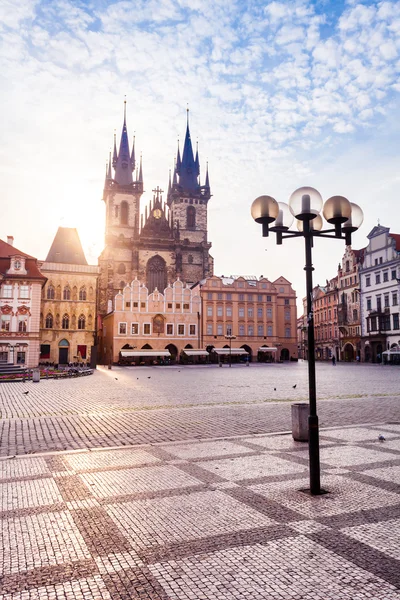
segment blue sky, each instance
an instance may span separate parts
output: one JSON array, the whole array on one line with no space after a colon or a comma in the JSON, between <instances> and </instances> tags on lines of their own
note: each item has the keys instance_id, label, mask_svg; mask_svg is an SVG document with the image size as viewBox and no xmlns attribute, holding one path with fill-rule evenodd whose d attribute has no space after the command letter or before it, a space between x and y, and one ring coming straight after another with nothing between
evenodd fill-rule
<instances>
[{"instance_id":1,"label":"blue sky","mask_svg":"<svg viewBox=\"0 0 400 600\"><path fill-rule=\"evenodd\" d=\"M114 130L120 135L124 94L128 103L128 131L136 134L136 150L143 153L145 189L142 211L156 185L166 188L178 138L184 136L186 107L189 103L192 140L198 139L202 174L208 161L213 196L209 205L209 231L217 274L262 274L272 279L282 274L293 283L301 299L304 289L302 240L292 240L276 248L273 237L263 241L259 227L250 218L250 204L257 195L268 194L286 202L292 191L303 184L318 188L325 199L338 193L363 206L366 221L354 240L354 247L362 247L377 220L400 233L399 190L400 2L319 2L301 1L279 2L207 0L78 1L0 0L0 71L2 130L0 171L2 188L0 237L13 234L17 247L44 259L58 225L78 227L88 259L94 263L103 246L104 208L101 199L105 164ZM315 251L315 284L333 276L344 249L342 241L317 241Z\"/></svg>"}]
</instances>

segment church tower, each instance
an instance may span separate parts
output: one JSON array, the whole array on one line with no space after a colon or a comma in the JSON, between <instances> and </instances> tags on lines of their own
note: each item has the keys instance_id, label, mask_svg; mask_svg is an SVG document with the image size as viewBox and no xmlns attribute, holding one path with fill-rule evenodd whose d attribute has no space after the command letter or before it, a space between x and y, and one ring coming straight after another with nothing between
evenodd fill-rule
<instances>
[{"instance_id":1,"label":"church tower","mask_svg":"<svg viewBox=\"0 0 400 600\"><path fill-rule=\"evenodd\" d=\"M182 280L188 283L194 283L208 276L213 276L213 258L208 254L212 244L208 242L207 221L208 203L211 197L208 169L207 165L204 185L200 185L200 165L198 147L194 156L189 126L189 111L187 108L187 116L186 131L182 157L180 153L179 143L173 177L169 182L167 202L171 215L171 222L177 239L180 243L180 255L176 265L178 274Z\"/></svg>"},{"instance_id":2,"label":"church tower","mask_svg":"<svg viewBox=\"0 0 400 600\"><path fill-rule=\"evenodd\" d=\"M135 155L135 139L133 139L132 152L130 149L126 121L126 100L124 106L124 118L118 153L117 150L116 137L114 133L114 146L112 158L110 153L109 160L106 166L106 172L103 196L106 212L105 247L99 258L100 273L99 284L99 314L106 314L110 308L110 302L118 291L134 278L132 254L132 249L139 236L140 206L140 199L143 193L143 182L142 159L138 167Z\"/></svg>"}]
</instances>

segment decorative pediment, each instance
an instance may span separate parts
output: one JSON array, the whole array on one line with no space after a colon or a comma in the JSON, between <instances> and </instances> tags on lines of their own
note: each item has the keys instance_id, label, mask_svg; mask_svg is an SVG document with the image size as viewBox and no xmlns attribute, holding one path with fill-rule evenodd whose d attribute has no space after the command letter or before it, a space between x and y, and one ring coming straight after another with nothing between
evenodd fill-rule
<instances>
[{"instance_id":1,"label":"decorative pediment","mask_svg":"<svg viewBox=\"0 0 400 600\"><path fill-rule=\"evenodd\" d=\"M30 310L27 306L23 305L17 308L16 315L27 315L31 316Z\"/></svg>"},{"instance_id":2,"label":"decorative pediment","mask_svg":"<svg viewBox=\"0 0 400 600\"><path fill-rule=\"evenodd\" d=\"M7 315L14 315L12 308L13 307L7 304L5 305L3 305L0 310L1 310L1 313Z\"/></svg>"}]
</instances>

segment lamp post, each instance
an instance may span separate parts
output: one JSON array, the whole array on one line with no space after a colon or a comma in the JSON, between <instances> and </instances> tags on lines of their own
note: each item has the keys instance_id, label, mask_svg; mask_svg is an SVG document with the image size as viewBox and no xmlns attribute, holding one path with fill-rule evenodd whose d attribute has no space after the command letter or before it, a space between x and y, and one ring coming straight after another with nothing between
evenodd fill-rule
<instances>
[{"instance_id":1,"label":"lamp post","mask_svg":"<svg viewBox=\"0 0 400 600\"><path fill-rule=\"evenodd\" d=\"M236 336L235 336L231 334L231 330L232 329L228 328L228 332L226 336L225 334L225 339L228 339L229 341L229 351L230 349L229 356L229 367L231 367L232 361L231 363L232 349L232 340L236 339Z\"/></svg>"},{"instance_id":2,"label":"lamp post","mask_svg":"<svg viewBox=\"0 0 400 600\"><path fill-rule=\"evenodd\" d=\"M305 259L307 308L309 401L309 414L308 421L310 494L317 495L324 493L320 485L319 436L316 396L314 321L312 299L312 273L314 269L312 265L312 250L314 237L320 237L344 239L347 246L351 244L351 234L361 226L363 219L363 213L360 207L341 196L333 196L324 203L319 192L312 187L301 187L292 193L288 204L277 201L270 196L260 196L252 203L251 212L253 219L262 225L262 236L267 237L270 231L275 232L277 245L281 245L283 239L295 237L303 237L305 242ZM320 213L322 208L325 220L334 227L322 231L323 221ZM296 217L298 231L289 230Z\"/></svg>"}]
</instances>

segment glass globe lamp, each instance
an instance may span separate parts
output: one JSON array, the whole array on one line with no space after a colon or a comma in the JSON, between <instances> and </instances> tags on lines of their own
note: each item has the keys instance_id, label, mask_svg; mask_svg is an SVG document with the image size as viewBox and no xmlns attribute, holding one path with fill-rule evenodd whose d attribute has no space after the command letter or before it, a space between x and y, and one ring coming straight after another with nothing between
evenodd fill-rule
<instances>
[{"instance_id":1,"label":"glass globe lamp","mask_svg":"<svg viewBox=\"0 0 400 600\"><path fill-rule=\"evenodd\" d=\"M351 207L350 203L348 199L342 196L333 196L326 201L323 208L323 215L327 222L335 225L339 225L343 223L349 219L351 215Z\"/></svg>"},{"instance_id":2,"label":"glass globe lamp","mask_svg":"<svg viewBox=\"0 0 400 600\"><path fill-rule=\"evenodd\" d=\"M352 233L358 229L362 225L364 217L362 209L358 205L354 203L350 203L351 209L351 214L347 221L343 222L342 229L345 234Z\"/></svg>"},{"instance_id":3,"label":"glass globe lamp","mask_svg":"<svg viewBox=\"0 0 400 600\"><path fill-rule=\"evenodd\" d=\"M255 199L252 204L251 209L251 214L254 220L258 223L262 223L263 236L268 236L269 230L269 224L273 222L278 217L279 213L279 208L278 203L273 197L264 195Z\"/></svg>"},{"instance_id":4,"label":"glass globe lamp","mask_svg":"<svg viewBox=\"0 0 400 600\"><path fill-rule=\"evenodd\" d=\"M310 229L314 231L318 231L322 230L323 225L323 221L322 217L319 215L312 219L309 223ZM297 228L299 232L303 232L304 230L304 221L300 220L297 220Z\"/></svg>"},{"instance_id":5,"label":"glass globe lamp","mask_svg":"<svg viewBox=\"0 0 400 600\"><path fill-rule=\"evenodd\" d=\"M271 231L279 232L279 231L283 232L288 230L291 226L293 224L294 218L289 208L288 204L279 201L278 205L279 209L279 213L276 219L270 228Z\"/></svg>"},{"instance_id":6,"label":"glass globe lamp","mask_svg":"<svg viewBox=\"0 0 400 600\"><path fill-rule=\"evenodd\" d=\"M290 210L295 217L300 220L311 220L318 216L323 206L323 201L319 192L315 189L311 187L301 187L294 191L290 197L289 202L289 206Z\"/></svg>"}]
</instances>

